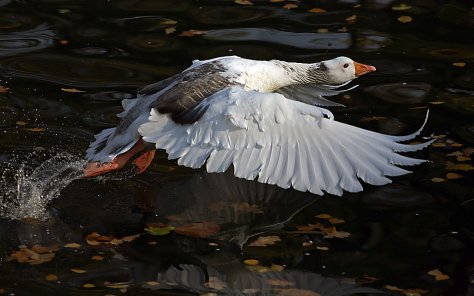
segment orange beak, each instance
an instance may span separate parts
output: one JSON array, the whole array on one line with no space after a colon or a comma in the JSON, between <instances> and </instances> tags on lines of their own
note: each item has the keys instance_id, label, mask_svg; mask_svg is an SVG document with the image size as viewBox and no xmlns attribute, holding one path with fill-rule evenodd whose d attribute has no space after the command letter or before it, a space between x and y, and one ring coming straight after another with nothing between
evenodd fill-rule
<instances>
[{"instance_id":1,"label":"orange beak","mask_svg":"<svg viewBox=\"0 0 474 296\"><path fill-rule=\"evenodd\" d=\"M355 62L354 61L355 72L355 76L358 77L364 74L371 72L376 71L376 68L373 66L362 64Z\"/></svg>"}]
</instances>

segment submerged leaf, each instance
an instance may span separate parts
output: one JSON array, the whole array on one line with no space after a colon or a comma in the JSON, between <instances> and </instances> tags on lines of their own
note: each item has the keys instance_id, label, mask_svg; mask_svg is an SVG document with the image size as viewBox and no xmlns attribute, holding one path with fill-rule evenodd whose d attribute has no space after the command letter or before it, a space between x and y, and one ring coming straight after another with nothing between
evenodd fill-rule
<instances>
[{"instance_id":1,"label":"submerged leaf","mask_svg":"<svg viewBox=\"0 0 474 296\"><path fill-rule=\"evenodd\" d=\"M144 229L147 232L152 235L164 235L168 234L174 230L175 230L175 227L166 225L168 226L161 226L163 227L157 226L150 226Z\"/></svg>"},{"instance_id":2,"label":"submerged leaf","mask_svg":"<svg viewBox=\"0 0 474 296\"><path fill-rule=\"evenodd\" d=\"M247 245L249 246L258 247L265 247L270 245L274 245L277 242L281 241L281 238L277 236L260 236L254 241Z\"/></svg>"},{"instance_id":3,"label":"submerged leaf","mask_svg":"<svg viewBox=\"0 0 474 296\"><path fill-rule=\"evenodd\" d=\"M1 85L0 86L0 93L9 93L7 92L11 89L6 87L5 87Z\"/></svg>"},{"instance_id":4,"label":"submerged leaf","mask_svg":"<svg viewBox=\"0 0 474 296\"><path fill-rule=\"evenodd\" d=\"M313 13L325 13L326 11L325 9L319 8L313 8L309 10L308 11L308 12Z\"/></svg>"},{"instance_id":5,"label":"submerged leaf","mask_svg":"<svg viewBox=\"0 0 474 296\"><path fill-rule=\"evenodd\" d=\"M216 234L220 229L220 226L215 223L211 221L206 221L204 222L198 222L185 225L179 226L175 228L175 232L180 234L183 235L193 237L206 238Z\"/></svg>"},{"instance_id":6,"label":"submerged leaf","mask_svg":"<svg viewBox=\"0 0 474 296\"><path fill-rule=\"evenodd\" d=\"M407 23L412 22L413 18L412 20L412 17L408 16L399 16L397 20L402 23Z\"/></svg>"}]
</instances>

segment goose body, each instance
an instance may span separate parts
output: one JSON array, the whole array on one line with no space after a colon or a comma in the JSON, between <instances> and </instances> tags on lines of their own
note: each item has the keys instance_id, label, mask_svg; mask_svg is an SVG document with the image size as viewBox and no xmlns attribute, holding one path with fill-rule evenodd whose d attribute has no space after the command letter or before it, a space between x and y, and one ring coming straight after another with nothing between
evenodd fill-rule
<instances>
[{"instance_id":1,"label":"goose body","mask_svg":"<svg viewBox=\"0 0 474 296\"><path fill-rule=\"evenodd\" d=\"M85 170L85 176L93 176L122 167L133 155L143 149L146 143L151 143L158 149L165 149L170 159L177 159L178 164L197 169L205 164L208 172L224 172L232 165L236 176L286 188L291 187L321 195L325 192L340 195L345 191L356 192L363 189L359 179L370 184L381 185L392 182L386 176L399 176L410 172L397 165L415 165L425 161L404 156L397 153L420 150L431 143L408 145L399 143L413 138L420 133L421 129L411 135L398 137L380 134L335 121L331 111L321 107L339 105L324 98L345 91L340 88L355 78L368 72L375 71L374 67L357 63L346 57L311 64L293 63L274 60L268 61L257 61L231 56L204 61L195 61L192 66L181 73L159 82L141 88L136 99L122 101L124 111L118 115L122 119L117 127L104 130L98 135L87 151L87 158L91 163ZM143 155L136 164L141 170L145 170L153 157L154 150Z\"/></svg>"}]
</instances>

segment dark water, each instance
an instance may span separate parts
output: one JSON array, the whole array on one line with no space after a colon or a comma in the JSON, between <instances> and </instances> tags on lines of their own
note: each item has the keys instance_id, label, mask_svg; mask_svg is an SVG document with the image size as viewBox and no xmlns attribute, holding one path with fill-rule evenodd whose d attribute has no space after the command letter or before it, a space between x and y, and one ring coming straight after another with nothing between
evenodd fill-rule
<instances>
[{"instance_id":1,"label":"dark water","mask_svg":"<svg viewBox=\"0 0 474 296\"><path fill-rule=\"evenodd\" d=\"M402 3L385 0L360 1L356 0L283 2L255 1L253 6L238 5L230 1L196 1L176 0L18 1L0 0L0 85L10 89L0 95L0 168L2 172L0 234L0 294L13 295L314 295L347 295L372 292L371 288L395 294L418 295L474 295L474 214L473 173L470 169L469 148L474 145L474 7L471 1L407 1L410 10L392 10ZM337 120L392 135L414 131L420 124L428 107L431 113L424 135L442 135L437 144L418 155L432 161L415 169L412 175L395 178L393 184L382 187L366 186L364 193L322 197L234 178L231 174L213 174L179 167L160 151L151 167L144 175L128 177L128 172L105 179L77 180L74 171L94 134L117 123L116 115L121 109L120 100L133 97L137 88L179 72L195 60L233 54L249 58L312 62L341 55L378 67L375 73L357 80L361 87L335 99L348 107L333 110ZM34 245L55 246L53 260L35 266L6 259L23 244L29 249ZM300 227L325 221L314 216L324 213L344 220L337 229L351 234L345 238L327 238L321 231ZM85 237L93 232L118 238L142 234L131 242L90 246ZM154 237L143 230L148 226L175 226L172 232ZM264 247L248 246L259 236L277 237L277 243ZM35 215L24 205L31 195L38 200L29 209L48 209ZM447 173L457 173L459 178L435 183L432 178L446 178ZM191 29L207 31L205 35L178 36ZM435 279L429 272L436 269L449 277ZM45 221L30 219L11 220L28 214ZM411 15L412 21L404 24L396 18ZM326 9L326 13L307 13L314 7ZM299 8L283 9L284 4L297 4ZM64 247L70 243L79 243L79 248Z\"/></svg>"}]
</instances>

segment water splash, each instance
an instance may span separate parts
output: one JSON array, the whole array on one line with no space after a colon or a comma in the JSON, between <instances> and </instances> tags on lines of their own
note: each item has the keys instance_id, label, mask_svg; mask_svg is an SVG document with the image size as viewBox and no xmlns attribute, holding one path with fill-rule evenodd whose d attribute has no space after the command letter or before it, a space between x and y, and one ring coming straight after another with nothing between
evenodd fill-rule
<instances>
[{"instance_id":1,"label":"water splash","mask_svg":"<svg viewBox=\"0 0 474 296\"><path fill-rule=\"evenodd\" d=\"M75 156L65 153L60 153L43 162L38 166L32 169L23 162L19 167L10 165L1 175L0 192L0 217L18 220L27 218L39 220L44 220L48 218L47 206L51 201L59 196L61 191L73 181L81 177L85 161Z\"/></svg>"}]
</instances>

